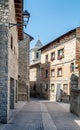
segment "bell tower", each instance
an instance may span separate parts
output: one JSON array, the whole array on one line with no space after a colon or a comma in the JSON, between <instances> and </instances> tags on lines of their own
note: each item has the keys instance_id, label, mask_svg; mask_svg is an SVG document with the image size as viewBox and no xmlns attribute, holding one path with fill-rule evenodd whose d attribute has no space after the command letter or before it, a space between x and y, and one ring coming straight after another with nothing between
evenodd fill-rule
<instances>
[{"instance_id":1,"label":"bell tower","mask_svg":"<svg viewBox=\"0 0 80 130\"><path fill-rule=\"evenodd\" d=\"M30 64L33 64L37 62L41 59L41 51L37 50L40 49L43 45L39 39L38 38L37 44L36 42L35 47L30 50Z\"/></svg>"}]
</instances>

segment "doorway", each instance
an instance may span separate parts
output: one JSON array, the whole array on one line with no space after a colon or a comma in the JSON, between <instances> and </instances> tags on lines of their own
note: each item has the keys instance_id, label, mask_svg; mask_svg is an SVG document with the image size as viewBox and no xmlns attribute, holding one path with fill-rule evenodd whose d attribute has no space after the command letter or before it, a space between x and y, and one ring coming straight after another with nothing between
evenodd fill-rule
<instances>
[{"instance_id":1,"label":"doorway","mask_svg":"<svg viewBox=\"0 0 80 130\"><path fill-rule=\"evenodd\" d=\"M56 101L60 101L61 99L61 84L57 84L57 88L56 97Z\"/></svg>"},{"instance_id":2,"label":"doorway","mask_svg":"<svg viewBox=\"0 0 80 130\"><path fill-rule=\"evenodd\" d=\"M14 79L12 78L10 78L10 109L14 109Z\"/></svg>"}]
</instances>

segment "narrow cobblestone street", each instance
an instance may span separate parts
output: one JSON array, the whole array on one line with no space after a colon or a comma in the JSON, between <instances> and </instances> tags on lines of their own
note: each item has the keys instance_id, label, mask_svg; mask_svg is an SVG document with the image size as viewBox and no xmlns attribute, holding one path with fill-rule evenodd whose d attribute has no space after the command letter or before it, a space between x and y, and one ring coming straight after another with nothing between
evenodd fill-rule
<instances>
[{"instance_id":1,"label":"narrow cobblestone street","mask_svg":"<svg viewBox=\"0 0 80 130\"><path fill-rule=\"evenodd\" d=\"M71 113L69 113L69 105L62 103L48 102L50 101L31 100L28 104L28 102L24 104L24 106L20 109L21 108L17 108L19 109L13 117L8 123L9 124L4 125L4 127L0 130L80 130L80 118L77 117Z\"/></svg>"}]
</instances>

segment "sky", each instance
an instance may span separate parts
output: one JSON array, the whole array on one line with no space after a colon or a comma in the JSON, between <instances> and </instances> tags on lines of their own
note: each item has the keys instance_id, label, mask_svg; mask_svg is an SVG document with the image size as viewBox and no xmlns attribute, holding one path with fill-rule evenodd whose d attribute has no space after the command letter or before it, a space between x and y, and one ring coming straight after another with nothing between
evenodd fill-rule
<instances>
[{"instance_id":1,"label":"sky","mask_svg":"<svg viewBox=\"0 0 80 130\"><path fill-rule=\"evenodd\" d=\"M80 0L24 0L24 10L27 10L30 14L30 19L26 29L23 30L34 38L34 40L30 43L30 47L33 48L35 45L38 39L40 39L43 45L47 44L65 33L75 28L80 26Z\"/></svg>"}]
</instances>

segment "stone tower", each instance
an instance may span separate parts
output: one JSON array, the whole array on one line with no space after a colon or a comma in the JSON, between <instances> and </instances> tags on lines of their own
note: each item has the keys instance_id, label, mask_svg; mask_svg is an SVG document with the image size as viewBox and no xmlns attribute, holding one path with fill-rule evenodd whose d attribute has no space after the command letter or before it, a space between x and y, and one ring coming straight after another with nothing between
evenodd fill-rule
<instances>
[{"instance_id":1,"label":"stone tower","mask_svg":"<svg viewBox=\"0 0 80 130\"><path fill-rule=\"evenodd\" d=\"M30 50L30 64L33 64L37 62L41 59L41 51L37 50L40 49L43 45L39 39L38 38L37 44L36 42L35 47Z\"/></svg>"}]
</instances>

